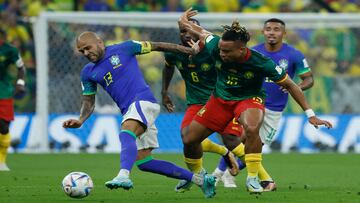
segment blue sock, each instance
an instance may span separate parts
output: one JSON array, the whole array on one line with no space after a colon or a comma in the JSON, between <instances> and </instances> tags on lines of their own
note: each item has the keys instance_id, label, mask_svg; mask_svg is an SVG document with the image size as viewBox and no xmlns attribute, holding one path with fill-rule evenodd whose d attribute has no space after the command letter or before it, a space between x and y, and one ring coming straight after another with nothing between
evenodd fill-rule
<instances>
[{"instance_id":1,"label":"blue sock","mask_svg":"<svg viewBox=\"0 0 360 203\"><path fill-rule=\"evenodd\" d=\"M227 165L225 159L222 157L220 160L220 161L218 165L218 169L222 170L220 171L225 171L227 169Z\"/></svg>"},{"instance_id":2,"label":"blue sock","mask_svg":"<svg viewBox=\"0 0 360 203\"><path fill-rule=\"evenodd\" d=\"M241 170L245 168L246 166L246 164L245 163L240 160L242 159L237 158L237 162L239 166L239 170Z\"/></svg>"},{"instance_id":3,"label":"blue sock","mask_svg":"<svg viewBox=\"0 0 360 203\"><path fill-rule=\"evenodd\" d=\"M189 181L191 181L193 174L193 173L174 164L166 161L159 160L155 160L150 156L142 160L137 161L137 165L140 170L158 174L177 179L181 179Z\"/></svg>"},{"instance_id":4,"label":"blue sock","mask_svg":"<svg viewBox=\"0 0 360 203\"><path fill-rule=\"evenodd\" d=\"M119 137L121 144L121 150L120 157L121 169L128 169L130 172L136 160L137 155L136 136L134 133L128 130L122 130L119 136Z\"/></svg>"}]
</instances>

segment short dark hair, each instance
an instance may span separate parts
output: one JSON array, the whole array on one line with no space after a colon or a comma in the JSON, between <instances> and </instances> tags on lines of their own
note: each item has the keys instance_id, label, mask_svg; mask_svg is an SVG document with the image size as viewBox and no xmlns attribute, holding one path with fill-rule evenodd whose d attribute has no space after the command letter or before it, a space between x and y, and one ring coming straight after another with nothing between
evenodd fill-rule
<instances>
[{"instance_id":1,"label":"short dark hair","mask_svg":"<svg viewBox=\"0 0 360 203\"><path fill-rule=\"evenodd\" d=\"M268 22L272 22L279 23L285 27L285 22L277 18L271 18L269 19L264 22L264 27Z\"/></svg>"},{"instance_id":2,"label":"short dark hair","mask_svg":"<svg viewBox=\"0 0 360 203\"><path fill-rule=\"evenodd\" d=\"M200 26L200 22L196 19L192 18L189 18L188 21L190 21L194 23L199 26Z\"/></svg>"},{"instance_id":3,"label":"short dark hair","mask_svg":"<svg viewBox=\"0 0 360 203\"><path fill-rule=\"evenodd\" d=\"M234 21L233 21L231 26L225 25L221 26L224 28L224 31L222 35L222 40L229 41L240 41L246 44L250 39L250 35L246 28L240 25L240 23L236 20Z\"/></svg>"}]
</instances>

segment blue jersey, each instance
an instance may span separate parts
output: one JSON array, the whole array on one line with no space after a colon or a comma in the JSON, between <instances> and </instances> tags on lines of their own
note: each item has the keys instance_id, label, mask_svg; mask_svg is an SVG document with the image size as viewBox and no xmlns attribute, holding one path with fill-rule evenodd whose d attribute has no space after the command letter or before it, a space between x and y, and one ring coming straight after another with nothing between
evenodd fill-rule
<instances>
[{"instance_id":1,"label":"blue jersey","mask_svg":"<svg viewBox=\"0 0 360 203\"><path fill-rule=\"evenodd\" d=\"M89 95L96 94L97 88L97 84L101 85L117 104L123 114L127 112L129 105L135 101L143 100L144 101L157 102L150 88L146 83L137 63L136 55L150 52L152 50L147 42L127 41L122 43L109 46L106 47L104 57L96 63L89 63L83 67L81 74L81 78L83 93L83 95Z\"/></svg>"},{"instance_id":2,"label":"blue jersey","mask_svg":"<svg viewBox=\"0 0 360 203\"><path fill-rule=\"evenodd\" d=\"M293 47L285 43L284 43L279 51L275 52L268 52L265 48L265 43L256 45L253 49L272 59L277 65L284 69L291 78L294 78L295 74L300 75L310 71L308 64L303 54L299 51ZM283 111L287 103L288 99L288 93L284 93L280 88L280 86L268 79L265 79L263 86L267 95L265 103L265 107L271 110L276 111Z\"/></svg>"}]
</instances>

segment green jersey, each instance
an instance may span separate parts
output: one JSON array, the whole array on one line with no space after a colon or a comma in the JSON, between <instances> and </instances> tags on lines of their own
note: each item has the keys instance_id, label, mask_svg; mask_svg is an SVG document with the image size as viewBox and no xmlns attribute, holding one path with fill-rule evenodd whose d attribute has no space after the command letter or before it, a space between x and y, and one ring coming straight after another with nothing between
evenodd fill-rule
<instances>
[{"instance_id":1,"label":"green jersey","mask_svg":"<svg viewBox=\"0 0 360 203\"><path fill-rule=\"evenodd\" d=\"M214 90L216 81L216 71L214 67L215 61L212 59L208 50L204 50L189 59L189 55L183 54L165 53L165 60L168 65L175 65L180 72L185 82L186 90L186 99L188 105L195 104L205 104Z\"/></svg>"},{"instance_id":2,"label":"green jersey","mask_svg":"<svg viewBox=\"0 0 360 203\"><path fill-rule=\"evenodd\" d=\"M265 98L265 91L261 88L265 77L269 78L273 81L278 82L286 78L286 72L282 68L278 66L269 58L253 50L247 49L247 54L244 62L237 62L227 63L222 61L220 57L218 45L220 37L215 35L211 35L206 38L205 49L209 51L216 61L215 66L218 72L218 77L215 89L214 95L225 100L243 100L254 97Z\"/></svg>"},{"instance_id":3,"label":"green jersey","mask_svg":"<svg viewBox=\"0 0 360 203\"><path fill-rule=\"evenodd\" d=\"M0 95L0 99L11 98L13 95L14 88L14 84L13 82L14 78L10 73L10 69L11 65L15 65L19 67L20 67L24 64L23 63L19 55L18 49L14 47L7 43L3 43L0 47Z\"/></svg>"}]
</instances>

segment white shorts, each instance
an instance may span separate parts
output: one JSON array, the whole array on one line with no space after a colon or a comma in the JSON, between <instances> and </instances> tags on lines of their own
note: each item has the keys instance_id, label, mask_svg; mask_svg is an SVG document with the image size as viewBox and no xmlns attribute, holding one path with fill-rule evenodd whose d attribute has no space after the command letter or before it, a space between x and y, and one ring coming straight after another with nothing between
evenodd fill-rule
<instances>
[{"instance_id":1,"label":"white shorts","mask_svg":"<svg viewBox=\"0 0 360 203\"><path fill-rule=\"evenodd\" d=\"M276 133L277 132L279 123L282 116L282 112L273 111L266 108L265 107L265 111L264 120L260 129L260 137L262 141L262 143L269 145L270 145L275 137Z\"/></svg>"},{"instance_id":2,"label":"white shorts","mask_svg":"<svg viewBox=\"0 0 360 203\"><path fill-rule=\"evenodd\" d=\"M154 103L147 101L135 101L129 106L128 110L123 117L122 123L129 119L131 119L139 121L144 124L147 128L145 132L139 137L136 140L137 148L138 150L152 148L158 148L159 146L157 136L158 131L155 125L155 121L157 117L160 112L160 105L156 103Z\"/></svg>"}]
</instances>

